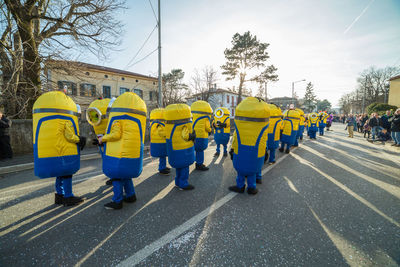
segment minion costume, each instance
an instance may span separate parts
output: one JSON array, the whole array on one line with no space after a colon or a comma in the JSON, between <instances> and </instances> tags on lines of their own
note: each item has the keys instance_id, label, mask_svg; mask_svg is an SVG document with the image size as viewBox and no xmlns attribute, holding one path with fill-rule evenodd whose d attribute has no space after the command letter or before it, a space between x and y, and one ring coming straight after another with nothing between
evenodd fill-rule
<instances>
[{"instance_id":1,"label":"minion costume","mask_svg":"<svg viewBox=\"0 0 400 267\"><path fill-rule=\"evenodd\" d=\"M275 155L276 149L280 147L279 146L280 134L281 134L280 130L282 126L282 113L281 109L277 106L273 104L267 104L269 108L270 112L270 115L269 126L267 130L268 135L268 139L267 148L269 152L269 163L274 165L275 161Z\"/></svg>"},{"instance_id":2,"label":"minion costume","mask_svg":"<svg viewBox=\"0 0 400 267\"><path fill-rule=\"evenodd\" d=\"M204 151L208 146L208 137L211 130L211 123L212 109L210 105L205 101L200 100L195 102L191 106L191 111L193 118L193 129L196 133L196 138L194 143L196 156L196 170L206 171L210 169L204 165Z\"/></svg>"},{"instance_id":3,"label":"minion costume","mask_svg":"<svg viewBox=\"0 0 400 267\"><path fill-rule=\"evenodd\" d=\"M269 124L270 112L267 104L262 100L252 97L247 97L236 107L235 126L235 132L233 137L231 153L233 160L233 165L237 172L236 185L229 187L229 190L240 193L243 193L245 189L245 178L247 177L248 194L255 194L259 191L256 188L256 175L261 172L265 157L268 134L267 131Z\"/></svg>"},{"instance_id":4,"label":"minion costume","mask_svg":"<svg viewBox=\"0 0 400 267\"><path fill-rule=\"evenodd\" d=\"M299 128L300 117L300 113L293 109L292 109L285 111L283 115L283 120L282 129L283 131L281 137L281 147L279 151L283 152L286 144L286 148L285 152L288 153L290 152L290 147L295 144L295 141L297 136L297 132Z\"/></svg>"},{"instance_id":5,"label":"minion costume","mask_svg":"<svg viewBox=\"0 0 400 267\"><path fill-rule=\"evenodd\" d=\"M97 137L93 141L93 145L99 145L99 153L103 154L97 138L102 137L105 134L108 122L107 111L110 101L114 102L115 98L112 100L108 98L102 99L101 98L93 101L89 106L86 112L86 118L88 123L92 125L94 130ZM112 181L108 179L106 182L107 185L112 185Z\"/></svg>"},{"instance_id":6,"label":"minion costume","mask_svg":"<svg viewBox=\"0 0 400 267\"><path fill-rule=\"evenodd\" d=\"M105 204L105 208L110 209L122 209L122 201L131 203L136 201L136 197L132 178L138 177L141 174L143 166L143 154L146 119L147 110L145 102L137 95L131 92L125 92L114 101L108 111L109 119L105 135L99 139L99 144L104 143L103 168L104 174L112 179L113 189L114 195L110 203ZM124 198L123 190L126 194Z\"/></svg>"},{"instance_id":7,"label":"minion costume","mask_svg":"<svg viewBox=\"0 0 400 267\"><path fill-rule=\"evenodd\" d=\"M165 126L164 109L160 108L151 111L150 116L150 156L159 158L159 165L158 169L160 174L168 175L170 173L170 169L166 167L167 148L166 143Z\"/></svg>"},{"instance_id":8,"label":"minion costume","mask_svg":"<svg viewBox=\"0 0 400 267\"><path fill-rule=\"evenodd\" d=\"M319 127L318 125L319 131L319 135L322 136L324 135L324 128L326 127L328 115L324 112L319 112L318 116L319 120Z\"/></svg>"},{"instance_id":9,"label":"minion costume","mask_svg":"<svg viewBox=\"0 0 400 267\"><path fill-rule=\"evenodd\" d=\"M308 123L308 130L310 139L316 139L316 134L318 130L319 126L319 121L318 114L313 112L309 114Z\"/></svg>"},{"instance_id":10,"label":"minion costume","mask_svg":"<svg viewBox=\"0 0 400 267\"><path fill-rule=\"evenodd\" d=\"M77 204L84 200L80 197L76 197L72 192L72 175L80 169L80 149L83 149L87 138L79 136L79 130L78 119L80 108L75 104L71 98L60 91L53 91L42 94L35 102L33 106L33 138L34 160L34 172L36 176L43 178L56 177L55 186L56 191L55 198L55 204L64 204L64 206L69 206Z\"/></svg>"},{"instance_id":11,"label":"minion costume","mask_svg":"<svg viewBox=\"0 0 400 267\"><path fill-rule=\"evenodd\" d=\"M188 185L189 171L189 166L195 161L194 142L196 135L192 128L191 113L190 107L185 104L172 104L165 107L165 111L166 127L165 125L168 160L169 164L176 169L175 185L183 190L191 190L195 187L189 184Z\"/></svg>"},{"instance_id":12,"label":"minion costume","mask_svg":"<svg viewBox=\"0 0 400 267\"><path fill-rule=\"evenodd\" d=\"M217 145L216 148L216 152L213 156L219 156L220 154L220 145L223 145L224 151L223 156L226 157L227 155L227 145L229 141L230 137L230 114L229 109L228 109L224 107L220 107L215 110L214 118L213 127L215 130L214 139Z\"/></svg>"},{"instance_id":13,"label":"minion costume","mask_svg":"<svg viewBox=\"0 0 400 267\"><path fill-rule=\"evenodd\" d=\"M298 112L299 112L300 116L299 126L296 137L294 145L296 148L298 145L298 141L303 139L303 134L305 126L305 120L304 111L302 109L298 108L294 109Z\"/></svg>"}]
</instances>

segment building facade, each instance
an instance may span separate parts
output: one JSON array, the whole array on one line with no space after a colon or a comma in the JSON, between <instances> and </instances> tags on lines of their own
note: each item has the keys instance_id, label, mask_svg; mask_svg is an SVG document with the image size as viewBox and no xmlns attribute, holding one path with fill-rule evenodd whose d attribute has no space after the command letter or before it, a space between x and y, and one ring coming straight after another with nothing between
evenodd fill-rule
<instances>
[{"instance_id":1,"label":"building facade","mask_svg":"<svg viewBox=\"0 0 400 267\"><path fill-rule=\"evenodd\" d=\"M393 77L389 80L390 85L389 87L389 91L388 104L400 107L400 75Z\"/></svg>"},{"instance_id":2,"label":"building facade","mask_svg":"<svg viewBox=\"0 0 400 267\"><path fill-rule=\"evenodd\" d=\"M213 110L214 111L219 107L224 107L229 109L230 111L231 117L234 117L235 113L235 109L237 105L238 97L238 93L233 92L225 89L218 89L214 88L210 93L209 98L207 102L209 103ZM201 93L197 94L195 94L187 98L187 103L189 106L194 102L202 99ZM242 100L246 98L248 96L246 95L242 95Z\"/></svg>"},{"instance_id":3,"label":"building facade","mask_svg":"<svg viewBox=\"0 0 400 267\"><path fill-rule=\"evenodd\" d=\"M140 96L145 101L149 111L157 107L158 95L158 79L154 77L117 69L79 62L67 61L47 61L45 65L44 72L47 82L43 89L50 91L56 89L62 89L65 85L68 89L67 93L75 102L80 105L83 113L84 113L92 101L100 97L105 98L117 97L125 92L133 92Z\"/></svg>"},{"instance_id":4,"label":"building facade","mask_svg":"<svg viewBox=\"0 0 400 267\"><path fill-rule=\"evenodd\" d=\"M277 97L268 100L268 103L272 103L278 106L283 110L289 109L290 104L292 104L293 102L293 98L289 97ZM298 99L294 99L294 102L295 107L304 108L302 104Z\"/></svg>"}]
</instances>

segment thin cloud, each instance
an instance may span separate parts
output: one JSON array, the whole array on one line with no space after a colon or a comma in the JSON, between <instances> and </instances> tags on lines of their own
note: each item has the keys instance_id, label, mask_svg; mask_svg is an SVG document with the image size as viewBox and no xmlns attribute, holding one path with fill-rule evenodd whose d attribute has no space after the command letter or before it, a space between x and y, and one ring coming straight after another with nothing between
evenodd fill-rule
<instances>
[{"instance_id":1,"label":"thin cloud","mask_svg":"<svg viewBox=\"0 0 400 267\"><path fill-rule=\"evenodd\" d=\"M370 6L375 0L370 0L370 2L368 4L363 10L360 14L360 15L356 17L352 23L347 27L343 34L346 34L353 26L361 17L367 10Z\"/></svg>"}]
</instances>

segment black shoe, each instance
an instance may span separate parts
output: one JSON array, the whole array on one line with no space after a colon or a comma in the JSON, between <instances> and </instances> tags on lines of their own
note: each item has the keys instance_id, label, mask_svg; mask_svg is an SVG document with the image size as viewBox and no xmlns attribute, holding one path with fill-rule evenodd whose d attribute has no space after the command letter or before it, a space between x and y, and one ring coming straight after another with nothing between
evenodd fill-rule
<instances>
[{"instance_id":1,"label":"black shoe","mask_svg":"<svg viewBox=\"0 0 400 267\"><path fill-rule=\"evenodd\" d=\"M220 154L220 152L216 152L214 155L214 157L218 157Z\"/></svg>"},{"instance_id":2,"label":"black shoe","mask_svg":"<svg viewBox=\"0 0 400 267\"><path fill-rule=\"evenodd\" d=\"M292 145L292 147L298 147L298 145Z\"/></svg>"},{"instance_id":3,"label":"black shoe","mask_svg":"<svg viewBox=\"0 0 400 267\"><path fill-rule=\"evenodd\" d=\"M83 200L81 197L72 196L72 197L65 198L64 196L63 201L63 205L66 206L71 206L76 205L84 201Z\"/></svg>"},{"instance_id":4,"label":"black shoe","mask_svg":"<svg viewBox=\"0 0 400 267\"><path fill-rule=\"evenodd\" d=\"M286 149L285 152L286 154L290 153L290 149Z\"/></svg>"},{"instance_id":5,"label":"black shoe","mask_svg":"<svg viewBox=\"0 0 400 267\"><path fill-rule=\"evenodd\" d=\"M169 171L171 171L171 168L167 167L165 169Z\"/></svg>"},{"instance_id":6,"label":"black shoe","mask_svg":"<svg viewBox=\"0 0 400 267\"><path fill-rule=\"evenodd\" d=\"M223 154L223 157L227 157L228 155L229 154L225 151Z\"/></svg>"},{"instance_id":7,"label":"black shoe","mask_svg":"<svg viewBox=\"0 0 400 267\"><path fill-rule=\"evenodd\" d=\"M301 135L300 140L303 140L303 136L302 137Z\"/></svg>"},{"instance_id":8,"label":"black shoe","mask_svg":"<svg viewBox=\"0 0 400 267\"><path fill-rule=\"evenodd\" d=\"M108 180L107 180L105 184L109 186L113 185L112 184L112 180L110 179Z\"/></svg>"},{"instance_id":9,"label":"black shoe","mask_svg":"<svg viewBox=\"0 0 400 267\"><path fill-rule=\"evenodd\" d=\"M254 188L248 188L247 191L248 194L254 195L258 193L258 189Z\"/></svg>"},{"instance_id":10,"label":"black shoe","mask_svg":"<svg viewBox=\"0 0 400 267\"><path fill-rule=\"evenodd\" d=\"M177 187L181 190L193 190L195 187L193 185L189 184L187 186L183 188L179 187Z\"/></svg>"},{"instance_id":11,"label":"black shoe","mask_svg":"<svg viewBox=\"0 0 400 267\"><path fill-rule=\"evenodd\" d=\"M128 203L132 203L136 201L137 199L135 194L130 197L124 197L123 201Z\"/></svg>"},{"instance_id":12,"label":"black shoe","mask_svg":"<svg viewBox=\"0 0 400 267\"><path fill-rule=\"evenodd\" d=\"M169 175L170 173L170 171L166 169L162 169L164 170L160 170L159 173L163 175Z\"/></svg>"},{"instance_id":13,"label":"black shoe","mask_svg":"<svg viewBox=\"0 0 400 267\"><path fill-rule=\"evenodd\" d=\"M239 193L244 193L245 189L245 186L241 187L243 188L239 188L236 186L230 186L228 189L231 191Z\"/></svg>"},{"instance_id":14,"label":"black shoe","mask_svg":"<svg viewBox=\"0 0 400 267\"><path fill-rule=\"evenodd\" d=\"M196 170L204 171L208 171L210 169L207 167L203 164L197 164L196 162Z\"/></svg>"},{"instance_id":15,"label":"black shoe","mask_svg":"<svg viewBox=\"0 0 400 267\"><path fill-rule=\"evenodd\" d=\"M105 208L108 209L112 209L117 210L122 209L123 205L122 200L120 203L112 202L114 201L110 202L104 205Z\"/></svg>"},{"instance_id":16,"label":"black shoe","mask_svg":"<svg viewBox=\"0 0 400 267\"><path fill-rule=\"evenodd\" d=\"M279 147L279 151L282 152L284 151L284 148L281 147L280 149Z\"/></svg>"},{"instance_id":17,"label":"black shoe","mask_svg":"<svg viewBox=\"0 0 400 267\"><path fill-rule=\"evenodd\" d=\"M262 179L256 179L256 184L262 184Z\"/></svg>"},{"instance_id":18,"label":"black shoe","mask_svg":"<svg viewBox=\"0 0 400 267\"><path fill-rule=\"evenodd\" d=\"M56 192L55 197L55 204L63 204L63 197L65 197L61 194L57 194Z\"/></svg>"}]
</instances>

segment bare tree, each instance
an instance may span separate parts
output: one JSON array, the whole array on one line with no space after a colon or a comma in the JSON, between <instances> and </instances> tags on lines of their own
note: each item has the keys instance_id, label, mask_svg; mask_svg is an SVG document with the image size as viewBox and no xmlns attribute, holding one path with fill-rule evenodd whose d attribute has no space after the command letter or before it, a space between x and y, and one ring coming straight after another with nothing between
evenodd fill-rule
<instances>
[{"instance_id":1,"label":"bare tree","mask_svg":"<svg viewBox=\"0 0 400 267\"><path fill-rule=\"evenodd\" d=\"M164 74L162 78L163 84L163 105L164 107L170 104L179 103L184 103L187 95L188 87L187 85L183 83L184 73L181 69L173 69L170 73Z\"/></svg>"},{"instance_id":2,"label":"bare tree","mask_svg":"<svg viewBox=\"0 0 400 267\"><path fill-rule=\"evenodd\" d=\"M190 81L191 92L195 94L200 94L200 96L201 100L208 101L212 92L213 89L218 79L217 75L218 75L216 70L211 66L204 66L200 73L196 68L194 71L194 73Z\"/></svg>"},{"instance_id":3,"label":"bare tree","mask_svg":"<svg viewBox=\"0 0 400 267\"><path fill-rule=\"evenodd\" d=\"M93 53L98 56L104 56L107 49L112 48L118 45L122 26L113 12L123 8L124 0L29 0L25 1L17 0L5 0L1 7L1 21L6 21L8 26L2 34L5 38L1 39L0 47L1 59L6 62L8 57L11 68L19 78L16 89L11 86L4 86L3 97L12 97L13 94L5 91L14 90L16 96L21 96L22 101L16 101L16 107L7 111L9 115L17 117L30 117L32 105L41 92L42 84L41 70L45 61L51 58L68 56L69 51L73 54L79 49ZM3 66L3 84L11 83L10 77ZM18 64L18 51L20 51L21 64ZM12 40L15 45L10 45Z\"/></svg>"},{"instance_id":4,"label":"bare tree","mask_svg":"<svg viewBox=\"0 0 400 267\"><path fill-rule=\"evenodd\" d=\"M260 75L254 78L254 82L255 80L259 85L259 89L257 94L257 98L258 97L265 99L266 102L267 100L267 84L270 82L276 82L279 80L277 75L276 72L278 70L274 65L270 65L266 67L266 68Z\"/></svg>"}]
</instances>

